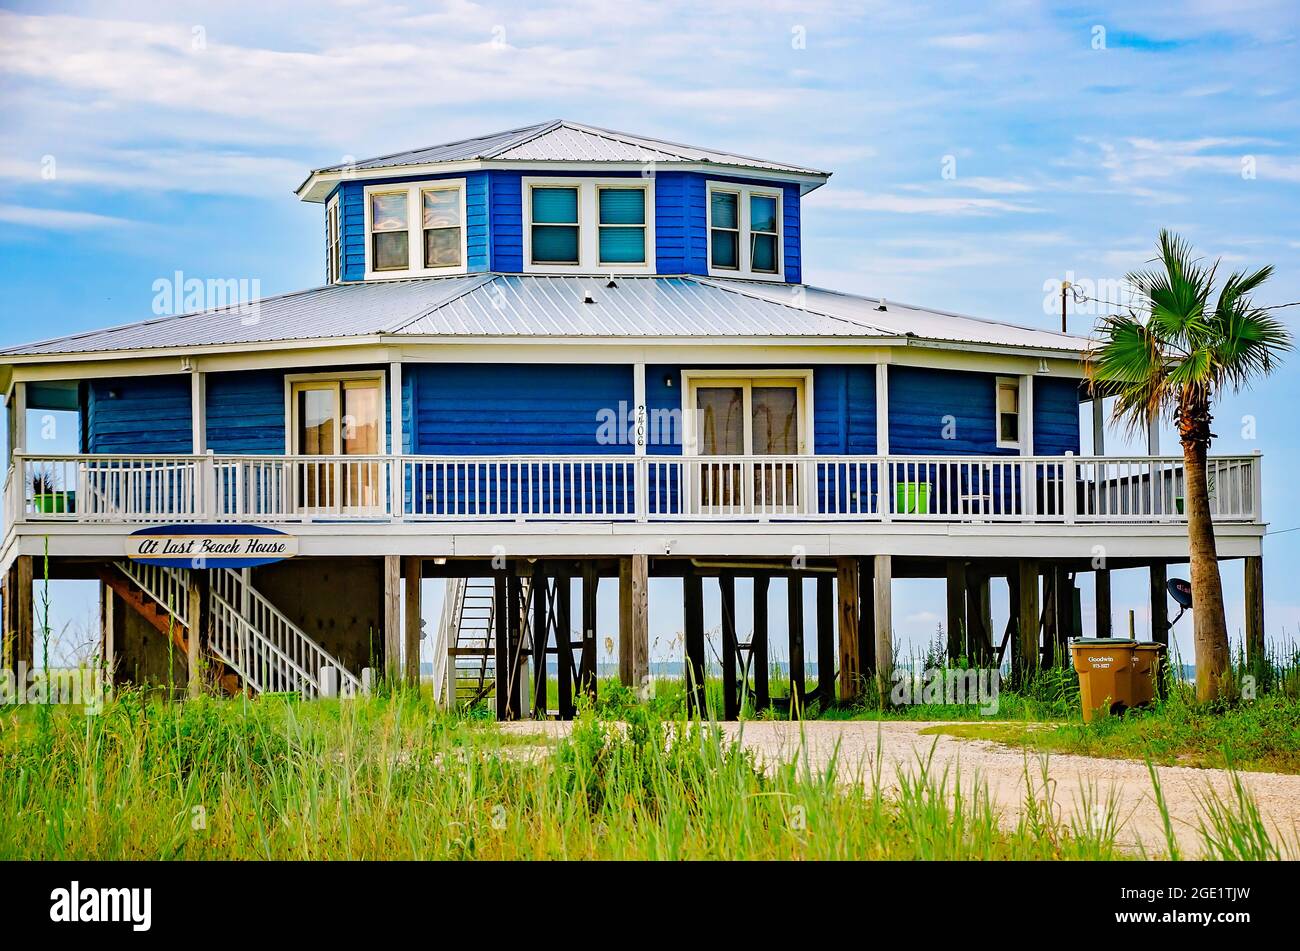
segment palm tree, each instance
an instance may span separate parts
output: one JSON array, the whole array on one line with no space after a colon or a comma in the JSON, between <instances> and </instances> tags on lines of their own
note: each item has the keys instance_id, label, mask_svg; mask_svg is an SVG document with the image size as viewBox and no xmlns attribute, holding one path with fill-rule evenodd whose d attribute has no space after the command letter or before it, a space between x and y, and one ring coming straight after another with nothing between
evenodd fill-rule
<instances>
[{"instance_id":1,"label":"palm tree","mask_svg":"<svg viewBox=\"0 0 1300 951\"><path fill-rule=\"evenodd\" d=\"M1168 412L1177 428L1183 450L1192 590L1195 598L1194 635L1198 700L1217 699L1230 662L1224 605L1209 498L1206 461L1213 434L1211 430L1213 401L1222 391L1238 391L1271 371L1293 344L1288 330L1269 310L1254 305L1251 295L1272 275L1271 265L1249 272L1234 272L1224 281L1212 303L1218 263L1207 265L1194 258L1188 243L1164 229L1159 234L1158 268L1127 275L1139 301L1127 314L1108 315L1099 322L1100 341L1088 355L1087 366L1093 396L1116 396L1114 419L1126 423L1131 431L1144 430Z\"/></svg>"}]
</instances>

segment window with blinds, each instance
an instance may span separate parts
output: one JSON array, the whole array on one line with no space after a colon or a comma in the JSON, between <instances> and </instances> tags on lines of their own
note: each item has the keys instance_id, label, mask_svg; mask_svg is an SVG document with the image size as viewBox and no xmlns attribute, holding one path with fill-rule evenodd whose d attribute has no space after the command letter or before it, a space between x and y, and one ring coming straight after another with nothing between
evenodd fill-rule
<instances>
[{"instance_id":1,"label":"window with blinds","mask_svg":"<svg viewBox=\"0 0 1300 951\"><path fill-rule=\"evenodd\" d=\"M598 241L598 257L600 265L641 264L646 263L646 192L644 188L603 187L598 189L599 228Z\"/></svg>"},{"instance_id":2,"label":"window with blinds","mask_svg":"<svg viewBox=\"0 0 1300 951\"><path fill-rule=\"evenodd\" d=\"M531 188L531 260L533 264L566 264L575 265L579 263L579 234L578 187L551 187Z\"/></svg>"}]
</instances>

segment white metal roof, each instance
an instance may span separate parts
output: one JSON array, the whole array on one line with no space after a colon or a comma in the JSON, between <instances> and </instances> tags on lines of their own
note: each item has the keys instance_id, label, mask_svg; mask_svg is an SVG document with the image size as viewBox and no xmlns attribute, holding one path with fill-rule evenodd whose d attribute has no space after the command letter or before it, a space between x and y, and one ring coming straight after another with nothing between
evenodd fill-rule
<instances>
[{"instance_id":1,"label":"white metal roof","mask_svg":"<svg viewBox=\"0 0 1300 951\"><path fill-rule=\"evenodd\" d=\"M822 183L831 173L801 166L768 161L723 150L704 148L605 129L566 120L553 120L516 129L315 169L296 191L306 200L322 201L327 191L326 185L343 177L356 177L358 172L390 170L396 173L445 164L482 162L505 163L682 164L719 166L766 174L781 173L804 180L807 189Z\"/></svg>"},{"instance_id":2,"label":"white metal roof","mask_svg":"<svg viewBox=\"0 0 1300 951\"><path fill-rule=\"evenodd\" d=\"M340 171L348 168L379 169L474 159L490 159L528 161L625 162L701 162L818 175L830 174L806 167L766 161L726 151L703 148L605 129L561 119L557 119L503 132L366 159L359 162L332 166L316 171Z\"/></svg>"},{"instance_id":3,"label":"white metal roof","mask_svg":"<svg viewBox=\"0 0 1300 951\"><path fill-rule=\"evenodd\" d=\"M381 337L455 338L459 337L644 338L856 338L884 344L915 339L1077 353L1089 346L1086 338L992 322L888 302L882 312L881 301L805 286L682 276L616 277L584 277L488 273L458 277L346 283L263 299L251 307L231 307L155 319L104 330L76 334L0 351L14 363L26 357L242 345Z\"/></svg>"}]
</instances>

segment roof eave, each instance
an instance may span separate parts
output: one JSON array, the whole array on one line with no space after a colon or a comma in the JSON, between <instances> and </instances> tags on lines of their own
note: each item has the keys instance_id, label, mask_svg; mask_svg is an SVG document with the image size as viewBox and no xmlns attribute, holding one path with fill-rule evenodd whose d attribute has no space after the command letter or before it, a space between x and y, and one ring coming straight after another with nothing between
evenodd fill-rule
<instances>
[{"instance_id":1,"label":"roof eave","mask_svg":"<svg viewBox=\"0 0 1300 951\"><path fill-rule=\"evenodd\" d=\"M471 159L446 162L398 165L358 169L315 169L293 192L303 202L320 203L325 202L337 185L347 181L366 181L377 178L409 177L486 170L585 171L641 171L646 164L638 161L580 161ZM756 168L748 166L698 161L666 161L655 163L675 171L696 171L773 181L799 183L801 196L809 193L827 182L832 173L818 170L789 170Z\"/></svg>"}]
</instances>

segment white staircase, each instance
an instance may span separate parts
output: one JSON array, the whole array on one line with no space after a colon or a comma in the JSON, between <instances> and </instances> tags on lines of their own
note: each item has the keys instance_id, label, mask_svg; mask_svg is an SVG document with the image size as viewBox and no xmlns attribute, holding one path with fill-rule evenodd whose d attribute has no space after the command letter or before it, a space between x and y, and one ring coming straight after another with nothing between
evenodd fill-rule
<instances>
[{"instance_id":1,"label":"white staircase","mask_svg":"<svg viewBox=\"0 0 1300 951\"><path fill-rule=\"evenodd\" d=\"M252 693L296 692L309 699L322 696L322 668L331 667L337 672L337 687L340 696L358 696L364 691L360 680L280 611L251 582L245 573L224 568L212 569L209 597L211 620L207 649ZM145 594L185 627L189 628L188 605L189 570L145 565L119 561L119 568Z\"/></svg>"}]
</instances>

